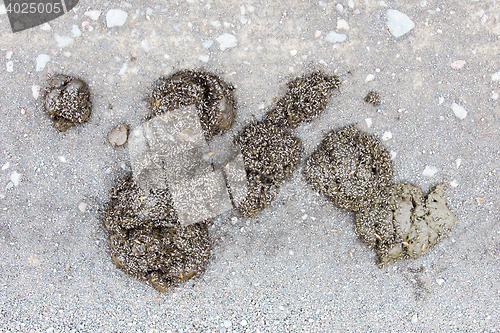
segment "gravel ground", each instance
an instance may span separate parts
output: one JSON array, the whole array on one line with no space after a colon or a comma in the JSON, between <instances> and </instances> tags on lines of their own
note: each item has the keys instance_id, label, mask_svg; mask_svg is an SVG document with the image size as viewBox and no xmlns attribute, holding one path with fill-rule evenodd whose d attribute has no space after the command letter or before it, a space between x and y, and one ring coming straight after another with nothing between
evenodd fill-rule
<instances>
[{"instance_id":1,"label":"gravel ground","mask_svg":"<svg viewBox=\"0 0 500 333\"><path fill-rule=\"evenodd\" d=\"M6 14L0 14L0 249L0 332L325 332L340 331L449 332L492 332L500 330L500 234L499 212L500 196L500 10L498 2L466 0L406 2L401 0L300 1L280 2L197 0L158 3L147 0L133 2L82 0L76 8L48 24L13 34ZM107 141L107 133L119 123L137 126L149 112L146 99L156 78L184 68L209 70L233 85L239 110L233 134L253 119L260 119L274 100L284 94L287 81L316 69L340 76L343 85L333 94L324 114L292 132L303 140L305 151L298 170L281 188L276 200L254 218L243 218L233 211L215 219L209 228L214 253L205 275L162 294L116 269L109 257L107 236L99 221L111 188L131 170L125 147L112 147ZM408 181L427 190L441 181L449 184L445 195L458 220L451 233L422 257L378 268L375 251L363 244L354 232L354 214L339 209L307 187L301 172L305 161L330 129L357 122L360 128L383 139L384 145L392 152L396 181ZM58 133L42 111L41 92L50 75L60 73L78 76L90 84L94 111L88 123ZM386 24L389 8L407 14L416 27L400 37L393 37ZM125 24L108 27L106 17L113 8L128 13ZM379 92L383 102L377 107L362 101L371 89ZM467 110L466 118L459 119L450 107L454 102Z\"/></svg>"}]
</instances>

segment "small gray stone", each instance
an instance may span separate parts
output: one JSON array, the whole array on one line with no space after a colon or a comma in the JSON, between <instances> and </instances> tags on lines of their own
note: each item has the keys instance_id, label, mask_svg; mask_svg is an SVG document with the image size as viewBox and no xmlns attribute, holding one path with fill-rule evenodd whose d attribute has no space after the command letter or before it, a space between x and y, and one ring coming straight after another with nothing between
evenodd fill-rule
<instances>
[{"instance_id":1,"label":"small gray stone","mask_svg":"<svg viewBox=\"0 0 500 333\"><path fill-rule=\"evenodd\" d=\"M451 108L455 116L461 120L465 119L467 115L467 112L464 107L461 106L456 103L452 103Z\"/></svg>"},{"instance_id":2,"label":"small gray stone","mask_svg":"<svg viewBox=\"0 0 500 333\"><path fill-rule=\"evenodd\" d=\"M414 22L405 14L396 10L390 9L387 12L387 26L390 32L393 36L397 38L402 36L407 33L415 27Z\"/></svg>"},{"instance_id":3,"label":"small gray stone","mask_svg":"<svg viewBox=\"0 0 500 333\"><path fill-rule=\"evenodd\" d=\"M107 12L106 17L106 19L107 27L122 26L123 26L128 16L128 15L125 11L117 9L111 9Z\"/></svg>"},{"instance_id":4,"label":"small gray stone","mask_svg":"<svg viewBox=\"0 0 500 333\"><path fill-rule=\"evenodd\" d=\"M125 144L127 140L128 136L128 126L124 124L119 124L108 133L108 141L114 146L121 146Z\"/></svg>"},{"instance_id":5,"label":"small gray stone","mask_svg":"<svg viewBox=\"0 0 500 333\"><path fill-rule=\"evenodd\" d=\"M332 31L326 35L325 40L332 43L342 42L346 40L347 36L345 34L341 34L334 32L336 31Z\"/></svg>"}]
</instances>

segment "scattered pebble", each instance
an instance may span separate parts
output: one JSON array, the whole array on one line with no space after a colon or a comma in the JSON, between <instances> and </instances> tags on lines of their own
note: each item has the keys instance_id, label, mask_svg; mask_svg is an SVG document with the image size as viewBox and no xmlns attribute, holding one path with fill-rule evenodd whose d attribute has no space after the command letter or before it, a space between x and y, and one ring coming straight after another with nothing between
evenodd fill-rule
<instances>
[{"instance_id":1,"label":"scattered pebble","mask_svg":"<svg viewBox=\"0 0 500 333\"><path fill-rule=\"evenodd\" d=\"M370 118L366 118L365 121L367 125L367 126L369 129L372 125L372 119Z\"/></svg>"},{"instance_id":2,"label":"scattered pebble","mask_svg":"<svg viewBox=\"0 0 500 333\"><path fill-rule=\"evenodd\" d=\"M149 43L146 40L142 40L144 41L141 41L140 45L142 49L144 49L147 53L150 49Z\"/></svg>"},{"instance_id":3,"label":"scattered pebble","mask_svg":"<svg viewBox=\"0 0 500 333\"><path fill-rule=\"evenodd\" d=\"M332 43L342 42L346 40L347 36L345 34L341 34L334 32L336 31L332 31L326 35L325 40Z\"/></svg>"},{"instance_id":4,"label":"scattered pebble","mask_svg":"<svg viewBox=\"0 0 500 333\"><path fill-rule=\"evenodd\" d=\"M456 166L456 168L459 168L462 162L462 160L463 159L459 158L455 160Z\"/></svg>"},{"instance_id":5,"label":"scattered pebble","mask_svg":"<svg viewBox=\"0 0 500 333\"><path fill-rule=\"evenodd\" d=\"M392 150L391 149L390 154L391 160L394 160L397 155L397 152L396 152Z\"/></svg>"},{"instance_id":6,"label":"scattered pebble","mask_svg":"<svg viewBox=\"0 0 500 333\"><path fill-rule=\"evenodd\" d=\"M385 131L382 137L382 138L383 141L387 141L391 139L392 139L392 133L389 131Z\"/></svg>"},{"instance_id":7,"label":"scattered pebble","mask_svg":"<svg viewBox=\"0 0 500 333\"><path fill-rule=\"evenodd\" d=\"M439 279L436 279L436 283L441 286L445 281L445 280L441 278L437 278Z\"/></svg>"},{"instance_id":8,"label":"scattered pebble","mask_svg":"<svg viewBox=\"0 0 500 333\"><path fill-rule=\"evenodd\" d=\"M47 23L42 23L44 24L40 25L40 29L44 31L48 31L47 32L51 31L51 26L46 22Z\"/></svg>"},{"instance_id":9,"label":"scattered pebble","mask_svg":"<svg viewBox=\"0 0 500 333\"><path fill-rule=\"evenodd\" d=\"M51 59L49 55L45 54L41 54L37 56L36 61L36 71L43 71L46 65Z\"/></svg>"},{"instance_id":10,"label":"scattered pebble","mask_svg":"<svg viewBox=\"0 0 500 333\"><path fill-rule=\"evenodd\" d=\"M209 61L209 56L207 55L200 55L198 58L200 61L205 62L205 63Z\"/></svg>"},{"instance_id":11,"label":"scattered pebble","mask_svg":"<svg viewBox=\"0 0 500 333\"><path fill-rule=\"evenodd\" d=\"M220 27L221 25L220 21L216 20L217 21L212 21L210 24L215 27Z\"/></svg>"},{"instance_id":12,"label":"scattered pebble","mask_svg":"<svg viewBox=\"0 0 500 333\"><path fill-rule=\"evenodd\" d=\"M80 202L78 206L79 210L83 213L84 213L88 205L88 204L84 202Z\"/></svg>"},{"instance_id":13,"label":"scattered pebble","mask_svg":"<svg viewBox=\"0 0 500 333\"><path fill-rule=\"evenodd\" d=\"M66 157L61 155L61 156L58 157L59 161L63 163L67 163L67 161Z\"/></svg>"},{"instance_id":14,"label":"scattered pebble","mask_svg":"<svg viewBox=\"0 0 500 333\"><path fill-rule=\"evenodd\" d=\"M440 106L444 101L444 98L443 97L439 97L439 100L438 101Z\"/></svg>"},{"instance_id":15,"label":"scattered pebble","mask_svg":"<svg viewBox=\"0 0 500 333\"><path fill-rule=\"evenodd\" d=\"M223 326L227 328L231 327L232 324L230 320L224 320L223 325Z\"/></svg>"},{"instance_id":16,"label":"scattered pebble","mask_svg":"<svg viewBox=\"0 0 500 333\"><path fill-rule=\"evenodd\" d=\"M124 63L119 72L118 75L122 75L121 76L125 75L125 74L127 70L127 63Z\"/></svg>"},{"instance_id":17,"label":"scattered pebble","mask_svg":"<svg viewBox=\"0 0 500 333\"><path fill-rule=\"evenodd\" d=\"M8 51L6 54L6 59L9 60L12 58L13 52L14 51Z\"/></svg>"},{"instance_id":18,"label":"scattered pebble","mask_svg":"<svg viewBox=\"0 0 500 333\"><path fill-rule=\"evenodd\" d=\"M7 12L6 8L4 4L0 5L0 15L8 14L7 13Z\"/></svg>"},{"instance_id":19,"label":"scattered pebble","mask_svg":"<svg viewBox=\"0 0 500 333\"><path fill-rule=\"evenodd\" d=\"M237 224L238 220L238 218L236 217L232 217L231 220L231 222L233 225Z\"/></svg>"},{"instance_id":20,"label":"scattered pebble","mask_svg":"<svg viewBox=\"0 0 500 333\"><path fill-rule=\"evenodd\" d=\"M315 38L321 37L320 36L322 32L318 30L316 30L315 32L315 36L314 34Z\"/></svg>"},{"instance_id":21,"label":"scattered pebble","mask_svg":"<svg viewBox=\"0 0 500 333\"><path fill-rule=\"evenodd\" d=\"M13 72L13 61L8 61L6 64L6 68L7 72Z\"/></svg>"},{"instance_id":22,"label":"scattered pebble","mask_svg":"<svg viewBox=\"0 0 500 333\"><path fill-rule=\"evenodd\" d=\"M464 60L458 60L454 61L450 63L450 67L453 69L459 69L463 68L466 63L466 61Z\"/></svg>"},{"instance_id":23,"label":"scattered pebble","mask_svg":"<svg viewBox=\"0 0 500 333\"><path fill-rule=\"evenodd\" d=\"M459 183L454 180L450 182L450 186L452 186L454 188L458 187Z\"/></svg>"},{"instance_id":24,"label":"scattered pebble","mask_svg":"<svg viewBox=\"0 0 500 333\"><path fill-rule=\"evenodd\" d=\"M22 174L17 172L18 171L13 171L10 177L11 181L13 184L13 185L17 187L20 183Z\"/></svg>"},{"instance_id":25,"label":"scattered pebble","mask_svg":"<svg viewBox=\"0 0 500 333\"><path fill-rule=\"evenodd\" d=\"M10 162L5 163L2 167L2 171L3 171L9 168L10 166Z\"/></svg>"},{"instance_id":26,"label":"scattered pebble","mask_svg":"<svg viewBox=\"0 0 500 333\"><path fill-rule=\"evenodd\" d=\"M498 100L499 96L499 95L498 93L493 91L491 97L493 100Z\"/></svg>"},{"instance_id":27,"label":"scattered pebble","mask_svg":"<svg viewBox=\"0 0 500 333\"><path fill-rule=\"evenodd\" d=\"M90 25L90 22L88 21L83 21L81 24L82 28L86 27L86 26Z\"/></svg>"},{"instance_id":28,"label":"scattered pebble","mask_svg":"<svg viewBox=\"0 0 500 333\"><path fill-rule=\"evenodd\" d=\"M202 46L207 49L211 47L214 43L215 42L211 39L208 40L202 43Z\"/></svg>"},{"instance_id":29,"label":"scattered pebble","mask_svg":"<svg viewBox=\"0 0 500 333\"><path fill-rule=\"evenodd\" d=\"M290 50L290 55L295 56L296 55L298 51L294 49L292 50Z\"/></svg>"},{"instance_id":30,"label":"scattered pebble","mask_svg":"<svg viewBox=\"0 0 500 333\"><path fill-rule=\"evenodd\" d=\"M308 215L306 214L304 214L301 218L303 221L307 219Z\"/></svg>"},{"instance_id":31,"label":"scattered pebble","mask_svg":"<svg viewBox=\"0 0 500 333\"><path fill-rule=\"evenodd\" d=\"M93 11L87 11L83 14L86 16L95 21L98 20L98 19L100 15L100 11L96 10L91 10Z\"/></svg>"},{"instance_id":32,"label":"scattered pebble","mask_svg":"<svg viewBox=\"0 0 500 333\"><path fill-rule=\"evenodd\" d=\"M455 103L452 103L451 108L455 116L461 120L463 120L467 115L467 111L461 106Z\"/></svg>"},{"instance_id":33,"label":"scattered pebble","mask_svg":"<svg viewBox=\"0 0 500 333\"><path fill-rule=\"evenodd\" d=\"M22 115L25 115L26 111L24 108L21 108L21 111L20 111Z\"/></svg>"},{"instance_id":34,"label":"scattered pebble","mask_svg":"<svg viewBox=\"0 0 500 333\"><path fill-rule=\"evenodd\" d=\"M244 319L240 321L240 325L243 326L247 326L248 323L247 320Z\"/></svg>"},{"instance_id":35,"label":"scattered pebble","mask_svg":"<svg viewBox=\"0 0 500 333\"><path fill-rule=\"evenodd\" d=\"M40 88L40 86L38 85L33 85L32 88L32 94L35 100L37 100L39 96Z\"/></svg>"},{"instance_id":36,"label":"scattered pebble","mask_svg":"<svg viewBox=\"0 0 500 333\"><path fill-rule=\"evenodd\" d=\"M349 30L350 28L350 27L347 21L343 19L339 20L338 19L336 29L338 30L342 29L343 30Z\"/></svg>"},{"instance_id":37,"label":"scattered pebble","mask_svg":"<svg viewBox=\"0 0 500 333\"><path fill-rule=\"evenodd\" d=\"M229 48L231 48L237 46L237 40L235 36L231 34L227 33L225 33L216 38L216 40L220 45L220 50L223 51Z\"/></svg>"},{"instance_id":38,"label":"scattered pebble","mask_svg":"<svg viewBox=\"0 0 500 333\"><path fill-rule=\"evenodd\" d=\"M497 72L493 74L492 75L491 77L492 81L500 81L500 71Z\"/></svg>"},{"instance_id":39,"label":"scattered pebble","mask_svg":"<svg viewBox=\"0 0 500 333\"><path fill-rule=\"evenodd\" d=\"M422 173L423 176L426 176L431 177L435 175L438 171L439 170L435 167L431 166L426 166L423 172Z\"/></svg>"},{"instance_id":40,"label":"scattered pebble","mask_svg":"<svg viewBox=\"0 0 500 333\"><path fill-rule=\"evenodd\" d=\"M107 12L106 17L107 28L108 27L123 26L128 16L127 12L124 11L119 9L111 9Z\"/></svg>"},{"instance_id":41,"label":"scattered pebble","mask_svg":"<svg viewBox=\"0 0 500 333\"><path fill-rule=\"evenodd\" d=\"M417 323L418 321L418 315L416 314L415 313L412 317L411 321L413 322L411 323Z\"/></svg>"},{"instance_id":42,"label":"scattered pebble","mask_svg":"<svg viewBox=\"0 0 500 333\"><path fill-rule=\"evenodd\" d=\"M57 44L57 47L62 48L69 46L74 44L74 39L68 36L62 36L56 33L54 34L54 38Z\"/></svg>"},{"instance_id":43,"label":"scattered pebble","mask_svg":"<svg viewBox=\"0 0 500 333\"><path fill-rule=\"evenodd\" d=\"M77 25L73 25L72 28L71 32L73 37L80 37L82 34L81 30L79 29Z\"/></svg>"},{"instance_id":44,"label":"scattered pebble","mask_svg":"<svg viewBox=\"0 0 500 333\"><path fill-rule=\"evenodd\" d=\"M375 77L373 74L368 74L365 79L365 83L372 81Z\"/></svg>"},{"instance_id":45,"label":"scattered pebble","mask_svg":"<svg viewBox=\"0 0 500 333\"><path fill-rule=\"evenodd\" d=\"M387 12L387 26L390 32L393 36L397 38L403 36L415 27L414 22L405 14L396 10L390 9Z\"/></svg>"},{"instance_id":46,"label":"scattered pebble","mask_svg":"<svg viewBox=\"0 0 500 333\"><path fill-rule=\"evenodd\" d=\"M128 126L124 124L119 124L108 133L108 140L112 146L121 146L126 143L128 136Z\"/></svg>"}]
</instances>

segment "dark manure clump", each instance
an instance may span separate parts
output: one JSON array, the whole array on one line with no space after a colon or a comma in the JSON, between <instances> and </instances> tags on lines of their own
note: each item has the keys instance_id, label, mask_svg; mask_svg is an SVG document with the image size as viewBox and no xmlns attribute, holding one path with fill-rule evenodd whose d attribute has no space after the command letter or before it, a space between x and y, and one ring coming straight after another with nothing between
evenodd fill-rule
<instances>
[{"instance_id":1,"label":"dark manure clump","mask_svg":"<svg viewBox=\"0 0 500 333\"><path fill-rule=\"evenodd\" d=\"M392 263L401 258L416 258L424 254L443 237L449 233L456 221L456 217L447 207L444 195L444 184L438 184L425 199L421 189L408 183L398 183L389 187L387 202L371 209L364 209L358 212L355 219L356 230L361 239L369 245L376 248L379 258L379 266Z\"/></svg>"},{"instance_id":2,"label":"dark manure clump","mask_svg":"<svg viewBox=\"0 0 500 333\"><path fill-rule=\"evenodd\" d=\"M45 112L53 122L55 128L61 132L65 132L69 128L76 124L80 124L85 122L89 119L91 112L91 107L90 94L88 86L85 82L77 78L60 74L51 78L47 87L45 88L43 101Z\"/></svg>"},{"instance_id":3,"label":"dark manure clump","mask_svg":"<svg viewBox=\"0 0 500 333\"><path fill-rule=\"evenodd\" d=\"M286 95L277 101L276 106L267 113L266 119L279 126L293 129L300 125L300 123L310 121L323 112L326 107L331 91L340 86L340 79L336 76L329 76L325 75L320 71L316 71L306 76L297 78L288 83Z\"/></svg>"},{"instance_id":4,"label":"dark manure clump","mask_svg":"<svg viewBox=\"0 0 500 333\"><path fill-rule=\"evenodd\" d=\"M381 98L379 94L375 91L371 91L365 96L364 101L375 106L377 106L381 104Z\"/></svg>"},{"instance_id":5,"label":"dark manure clump","mask_svg":"<svg viewBox=\"0 0 500 333\"><path fill-rule=\"evenodd\" d=\"M239 205L238 210L242 215L250 217L254 216L269 203L274 199L278 188L287 177L291 175L299 163L302 151L302 145L300 140L292 135L288 130L278 126L266 120L250 123L239 132L234 141L241 151L243 156L247 177L248 193L246 199Z\"/></svg>"},{"instance_id":6,"label":"dark manure clump","mask_svg":"<svg viewBox=\"0 0 500 333\"><path fill-rule=\"evenodd\" d=\"M154 116L160 115L166 112L183 107L194 104L197 109L201 124L206 140L209 141L216 135L221 134L232 126L236 115L235 108L235 102L233 96L233 87L229 85L214 74L205 71L185 70L181 70L167 77L161 78L156 81L151 98L151 105Z\"/></svg>"},{"instance_id":7,"label":"dark manure clump","mask_svg":"<svg viewBox=\"0 0 500 333\"><path fill-rule=\"evenodd\" d=\"M168 190L162 189L155 189L145 193L136 185L130 177L114 188L111 197L111 203L103 218L103 224L109 235L110 252L112 260L116 266L126 273L140 280L148 281L161 292L180 283L203 274L210 258L211 252L211 245L206 223L199 223L184 227L178 222Z\"/></svg>"},{"instance_id":8,"label":"dark manure clump","mask_svg":"<svg viewBox=\"0 0 500 333\"><path fill-rule=\"evenodd\" d=\"M390 156L379 140L368 134L361 132L353 124L338 130L334 130L327 134L317 149L308 159L304 168L304 176L313 189L326 196L335 204L341 208L356 211L373 207L387 200L386 188L393 183L393 169Z\"/></svg>"}]
</instances>

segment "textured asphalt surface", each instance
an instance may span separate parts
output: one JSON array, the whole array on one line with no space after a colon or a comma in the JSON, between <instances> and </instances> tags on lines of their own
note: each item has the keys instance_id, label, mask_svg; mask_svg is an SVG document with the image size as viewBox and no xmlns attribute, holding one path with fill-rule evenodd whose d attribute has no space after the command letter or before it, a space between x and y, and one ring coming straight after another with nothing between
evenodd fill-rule
<instances>
[{"instance_id":1,"label":"textured asphalt surface","mask_svg":"<svg viewBox=\"0 0 500 333\"><path fill-rule=\"evenodd\" d=\"M12 34L6 14L0 16L0 332L25 332L377 332L494 332L500 330L500 99L500 7L497 1L364 1L227 1L195 0L174 2L82 0L73 11L41 27ZM146 99L156 78L184 68L211 70L235 86L238 118L231 135L253 119L260 119L276 98L284 94L287 81L316 69L341 76L342 84L321 116L293 132L303 140L305 150L299 170L281 188L276 200L255 218L243 218L234 212L216 218L209 229L213 244L213 257L204 276L163 293L118 271L110 260L107 238L99 220L113 185L131 170L126 148L113 148L107 141L107 133L120 122L136 127L149 112ZM329 130L352 123L381 138L388 131L393 137L383 143L394 154L395 181L409 181L427 192L430 187L445 181L449 206L458 220L450 235L417 260L402 260L379 270L375 252L360 241L354 232L354 215L337 208L308 188L301 173L304 162ZM60 73L78 76L88 82L93 98L93 114L86 124L58 133L42 111L41 94L35 100L37 87L44 88L50 75ZM393 37L386 26L387 9L395 9L408 15L416 27L400 38ZM106 27L106 12L117 8L129 13L124 26ZM217 38L225 33L236 36L237 45L223 50ZM382 96L382 104L376 108L362 100L371 89ZM454 102L466 109L467 117L459 120L450 108ZM325 37L332 31L346 35L344 42L330 43ZM41 53L51 57L42 70L36 71L36 59ZM438 169L433 176L422 175L426 166ZM84 14L89 11L99 11L97 21ZM64 48L60 36L74 38Z\"/></svg>"}]
</instances>

